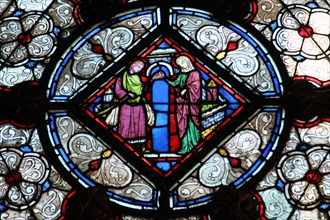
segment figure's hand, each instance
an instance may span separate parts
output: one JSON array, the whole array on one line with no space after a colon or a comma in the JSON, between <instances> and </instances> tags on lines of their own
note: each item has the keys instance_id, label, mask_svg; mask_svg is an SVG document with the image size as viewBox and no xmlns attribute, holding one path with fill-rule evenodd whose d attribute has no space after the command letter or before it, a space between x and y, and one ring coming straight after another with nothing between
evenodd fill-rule
<instances>
[{"instance_id":1,"label":"figure's hand","mask_svg":"<svg viewBox=\"0 0 330 220\"><path fill-rule=\"evenodd\" d=\"M183 89L180 93L182 97L184 97L187 91L187 89Z\"/></svg>"},{"instance_id":2,"label":"figure's hand","mask_svg":"<svg viewBox=\"0 0 330 220\"><path fill-rule=\"evenodd\" d=\"M128 91L128 96L131 98L136 98L137 95L135 93L129 92Z\"/></svg>"}]
</instances>

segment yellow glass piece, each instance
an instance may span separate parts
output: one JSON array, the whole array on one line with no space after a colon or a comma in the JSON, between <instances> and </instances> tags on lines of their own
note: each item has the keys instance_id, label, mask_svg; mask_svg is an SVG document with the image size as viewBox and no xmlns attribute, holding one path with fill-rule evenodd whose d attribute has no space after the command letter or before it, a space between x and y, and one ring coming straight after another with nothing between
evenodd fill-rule
<instances>
[{"instance_id":1,"label":"yellow glass piece","mask_svg":"<svg viewBox=\"0 0 330 220\"><path fill-rule=\"evenodd\" d=\"M211 79L207 85L207 87L213 88L217 87L217 85L213 79Z\"/></svg>"},{"instance_id":2,"label":"yellow glass piece","mask_svg":"<svg viewBox=\"0 0 330 220\"><path fill-rule=\"evenodd\" d=\"M216 122L216 124L201 132L202 139L203 138L204 138L212 132L220 123L219 121L217 124Z\"/></svg>"},{"instance_id":3,"label":"yellow glass piece","mask_svg":"<svg viewBox=\"0 0 330 220\"><path fill-rule=\"evenodd\" d=\"M220 155L225 157L228 156L228 153L226 149L222 148L221 149L220 147L219 152Z\"/></svg>"},{"instance_id":4,"label":"yellow glass piece","mask_svg":"<svg viewBox=\"0 0 330 220\"><path fill-rule=\"evenodd\" d=\"M106 90L105 94L113 94L114 93L112 89L110 88L107 90Z\"/></svg>"},{"instance_id":5,"label":"yellow glass piece","mask_svg":"<svg viewBox=\"0 0 330 220\"><path fill-rule=\"evenodd\" d=\"M108 54L105 54L104 57L105 61L108 61L109 62L113 60L113 59L112 55Z\"/></svg>"},{"instance_id":6,"label":"yellow glass piece","mask_svg":"<svg viewBox=\"0 0 330 220\"><path fill-rule=\"evenodd\" d=\"M226 56L226 52L225 51L221 51L223 52L219 52L216 56L216 59L221 60L222 59Z\"/></svg>"},{"instance_id":7,"label":"yellow glass piece","mask_svg":"<svg viewBox=\"0 0 330 220\"><path fill-rule=\"evenodd\" d=\"M108 158L112 155L112 151L108 150L104 151L102 154L102 158L104 159Z\"/></svg>"}]
</instances>

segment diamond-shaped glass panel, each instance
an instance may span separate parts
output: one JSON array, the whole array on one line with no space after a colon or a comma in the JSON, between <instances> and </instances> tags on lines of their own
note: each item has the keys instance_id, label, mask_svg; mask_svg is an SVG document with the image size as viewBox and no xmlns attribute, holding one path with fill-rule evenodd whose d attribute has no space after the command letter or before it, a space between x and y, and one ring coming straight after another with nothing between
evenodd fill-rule
<instances>
[{"instance_id":1,"label":"diamond-shaped glass panel","mask_svg":"<svg viewBox=\"0 0 330 220\"><path fill-rule=\"evenodd\" d=\"M125 142L128 149L137 152L161 173L165 174L182 162L184 158L203 148L204 143L214 135L238 113L242 110L247 101L230 87L227 83L197 60L167 38L161 38L139 57L134 58L127 67L118 72L115 77L110 79L105 85L95 92L93 96L87 100L87 104L83 105L84 111L105 128L111 130L118 140ZM136 60L143 60L140 65L145 65L145 70L138 73L131 73L132 64ZM184 66L190 64L190 69L185 73ZM180 67L180 59L183 63Z\"/></svg>"}]
</instances>

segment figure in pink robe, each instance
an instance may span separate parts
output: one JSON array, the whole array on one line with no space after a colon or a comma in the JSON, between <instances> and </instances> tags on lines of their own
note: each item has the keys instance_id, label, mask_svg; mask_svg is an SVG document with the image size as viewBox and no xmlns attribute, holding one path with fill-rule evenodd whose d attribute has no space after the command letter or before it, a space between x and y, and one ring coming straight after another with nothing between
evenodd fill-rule
<instances>
[{"instance_id":1,"label":"figure in pink robe","mask_svg":"<svg viewBox=\"0 0 330 220\"><path fill-rule=\"evenodd\" d=\"M175 88L176 96L176 117L179 133L179 137L181 141L181 148L178 154L185 154L191 151L194 147L200 143L201 136L200 131L200 112L201 90L201 78L200 74L194 67L190 58L186 55L180 55L174 58L175 65L179 67L181 71L176 79L172 80L167 78L165 81ZM165 73L158 73L164 77L165 77Z\"/></svg>"},{"instance_id":2,"label":"figure in pink robe","mask_svg":"<svg viewBox=\"0 0 330 220\"><path fill-rule=\"evenodd\" d=\"M142 96L144 84L140 74L145 66L144 62L140 60L135 60L137 61L132 62L129 68L129 70L124 73L122 77L119 77L116 81L115 88L115 92L116 96L119 101L125 99L120 106L119 114L118 127L117 131L127 142L135 144L140 143L144 143L146 139L146 135L147 115L146 110L144 104L144 100Z\"/></svg>"},{"instance_id":3,"label":"figure in pink robe","mask_svg":"<svg viewBox=\"0 0 330 220\"><path fill-rule=\"evenodd\" d=\"M118 134L122 136L128 143L136 145L136 150L143 152L147 150L145 144L147 136L147 126L152 126L155 120L153 111L150 106L150 105L146 103L144 95L150 88L150 84L158 78L155 76L150 79L142 75L143 70L145 69L147 64L145 60L135 59L130 65L129 70L124 73L121 77L117 78L115 85L115 93L116 97L119 101L118 127L117 130Z\"/></svg>"}]
</instances>

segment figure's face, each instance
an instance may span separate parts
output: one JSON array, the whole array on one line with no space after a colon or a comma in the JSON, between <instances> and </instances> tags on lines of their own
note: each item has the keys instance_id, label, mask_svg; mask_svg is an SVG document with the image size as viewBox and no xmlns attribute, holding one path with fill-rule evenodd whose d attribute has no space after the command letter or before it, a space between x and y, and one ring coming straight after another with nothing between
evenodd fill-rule
<instances>
[{"instance_id":1,"label":"figure's face","mask_svg":"<svg viewBox=\"0 0 330 220\"><path fill-rule=\"evenodd\" d=\"M138 61L133 62L130 67L129 69L129 73L132 74L138 73L143 69L144 65L144 63L143 62L138 60Z\"/></svg>"},{"instance_id":2,"label":"figure's face","mask_svg":"<svg viewBox=\"0 0 330 220\"><path fill-rule=\"evenodd\" d=\"M182 68L182 69L186 69L187 68L189 64L185 58L186 57L181 56L176 59L176 64Z\"/></svg>"}]
</instances>

